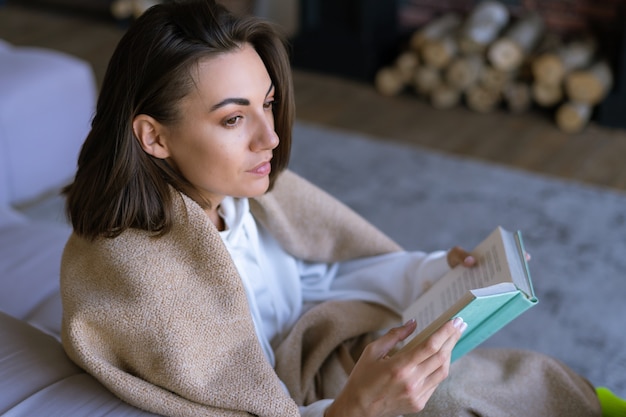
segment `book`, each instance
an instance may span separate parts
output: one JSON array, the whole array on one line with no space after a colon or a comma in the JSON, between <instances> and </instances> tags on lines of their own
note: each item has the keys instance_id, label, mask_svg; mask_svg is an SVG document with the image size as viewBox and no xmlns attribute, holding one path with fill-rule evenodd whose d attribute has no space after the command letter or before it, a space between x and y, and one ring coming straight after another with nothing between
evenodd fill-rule
<instances>
[{"instance_id":1,"label":"book","mask_svg":"<svg viewBox=\"0 0 626 417\"><path fill-rule=\"evenodd\" d=\"M499 226L470 253L477 259L477 265L470 267L460 265L452 269L429 288L403 312L403 323L412 318L416 320L417 327L412 338L405 340L402 350L421 343L445 323L455 317L462 317L468 326L452 352L452 361L456 360L479 345L538 302L534 292L521 232L511 232Z\"/></svg>"}]
</instances>

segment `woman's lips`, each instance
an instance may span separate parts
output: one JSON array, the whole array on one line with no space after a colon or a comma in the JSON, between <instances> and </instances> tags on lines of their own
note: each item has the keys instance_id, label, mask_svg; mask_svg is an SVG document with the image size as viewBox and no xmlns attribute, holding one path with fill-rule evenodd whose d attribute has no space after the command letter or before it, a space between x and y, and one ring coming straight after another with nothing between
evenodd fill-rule
<instances>
[{"instance_id":1,"label":"woman's lips","mask_svg":"<svg viewBox=\"0 0 626 417\"><path fill-rule=\"evenodd\" d=\"M250 172L257 175L268 175L271 171L271 165L269 161L267 161L258 165L251 170L248 172Z\"/></svg>"}]
</instances>

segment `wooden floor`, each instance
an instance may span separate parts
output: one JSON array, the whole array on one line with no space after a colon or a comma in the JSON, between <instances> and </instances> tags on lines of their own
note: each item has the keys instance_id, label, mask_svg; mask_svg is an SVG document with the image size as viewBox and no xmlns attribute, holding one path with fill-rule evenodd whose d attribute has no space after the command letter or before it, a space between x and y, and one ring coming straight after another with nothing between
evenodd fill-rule
<instances>
[{"instance_id":1,"label":"wooden floor","mask_svg":"<svg viewBox=\"0 0 626 417\"><path fill-rule=\"evenodd\" d=\"M537 111L522 115L513 115L503 111L487 114L479 114L461 107L450 110L437 110L410 93L394 98L382 97L367 83L295 69L294 74L298 120L364 133L378 138L412 144L546 174L626 191L626 130L605 128L592 124L581 133L569 135L558 130L548 115ZM0 7L0 38L17 45L30 45L57 49L88 60L93 66L98 83L102 80L108 60L117 42L123 33L123 29L112 22L15 6Z\"/></svg>"}]
</instances>

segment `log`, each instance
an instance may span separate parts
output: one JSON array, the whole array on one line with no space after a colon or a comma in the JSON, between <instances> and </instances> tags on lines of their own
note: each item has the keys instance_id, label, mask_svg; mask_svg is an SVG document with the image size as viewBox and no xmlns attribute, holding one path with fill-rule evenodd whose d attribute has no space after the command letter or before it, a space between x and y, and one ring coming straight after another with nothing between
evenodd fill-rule
<instances>
[{"instance_id":1,"label":"log","mask_svg":"<svg viewBox=\"0 0 626 417\"><path fill-rule=\"evenodd\" d=\"M161 3L163 2L159 0L134 0L134 16L135 18L139 18L146 10L152 7Z\"/></svg>"},{"instance_id":2,"label":"log","mask_svg":"<svg viewBox=\"0 0 626 417\"><path fill-rule=\"evenodd\" d=\"M488 58L492 65L496 68L503 71L512 71L518 69L537 44L540 39L544 29L544 22L540 15L536 13L529 13L511 25L511 27L505 31L504 35L491 44L487 52Z\"/></svg>"},{"instance_id":3,"label":"log","mask_svg":"<svg viewBox=\"0 0 626 417\"><path fill-rule=\"evenodd\" d=\"M480 84L485 88L492 91L497 92L501 92L514 76L514 73L497 69L490 65L485 65L480 75Z\"/></svg>"},{"instance_id":4,"label":"log","mask_svg":"<svg viewBox=\"0 0 626 417\"><path fill-rule=\"evenodd\" d=\"M530 88L526 82L519 81L515 81L506 85L503 91L503 98L509 110L513 113L517 113L518 114L527 111L531 106L532 102Z\"/></svg>"},{"instance_id":5,"label":"log","mask_svg":"<svg viewBox=\"0 0 626 417\"><path fill-rule=\"evenodd\" d=\"M500 33L509 22L510 15L507 7L498 1L490 0L485 0L478 4L470 13L461 27L459 35L459 48L462 53L468 55L472 54L483 53L491 43L495 41Z\"/></svg>"},{"instance_id":6,"label":"log","mask_svg":"<svg viewBox=\"0 0 626 417\"><path fill-rule=\"evenodd\" d=\"M110 6L111 13L116 19L121 20L132 18L138 18L149 8L160 3L158 0L114 0Z\"/></svg>"},{"instance_id":7,"label":"log","mask_svg":"<svg viewBox=\"0 0 626 417\"><path fill-rule=\"evenodd\" d=\"M458 105L460 101L461 96L461 92L457 89L443 83L434 88L431 92L430 97L431 104L436 108L441 109L446 109L451 108Z\"/></svg>"},{"instance_id":8,"label":"log","mask_svg":"<svg viewBox=\"0 0 626 417\"><path fill-rule=\"evenodd\" d=\"M561 83L557 84L548 84L534 81L532 85L532 95L533 99L536 103L542 107L548 108L554 106L558 104L562 101L564 96L563 92L563 88Z\"/></svg>"},{"instance_id":9,"label":"log","mask_svg":"<svg viewBox=\"0 0 626 417\"><path fill-rule=\"evenodd\" d=\"M384 67L377 71L374 82L375 87L380 94L387 96L393 96L398 94L408 85L412 83L412 79L419 62L417 55L414 51L409 50L401 53L394 61L392 65Z\"/></svg>"},{"instance_id":10,"label":"log","mask_svg":"<svg viewBox=\"0 0 626 417\"><path fill-rule=\"evenodd\" d=\"M585 103L565 102L559 106L555 114L555 120L558 127L563 131L569 133L574 133L582 131L589 122L591 117L592 109L591 105Z\"/></svg>"},{"instance_id":11,"label":"log","mask_svg":"<svg viewBox=\"0 0 626 417\"><path fill-rule=\"evenodd\" d=\"M473 85L465 93L466 104L470 109L478 112L485 113L493 111L498 105L500 103L501 97L500 93L486 88L481 85Z\"/></svg>"},{"instance_id":12,"label":"log","mask_svg":"<svg viewBox=\"0 0 626 417\"><path fill-rule=\"evenodd\" d=\"M479 81L485 64L482 56L475 54L474 55L460 56L452 60L445 73L446 82L451 86L460 90L465 90Z\"/></svg>"},{"instance_id":13,"label":"log","mask_svg":"<svg viewBox=\"0 0 626 417\"><path fill-rule=\"evenodd\" d=\"M533 77L537 83L545 85L557 85L561 83L565 75L565 69L562 62L557 53L553 52L546 53L543 53L533 60L531 66Z\"/></svg>"},{"instance_id":14,"label":"log","mask_svg":"<svg viewBox=\"0 0 626 417\"><path fill-rule=\"evenodd\" d=\"M538 42L538 44L534 50L535 56L548 52L556 50L564 46L563 36L554 32L546 31Z\"/></svg>"},{"instance_id":15,"label":"log","mask_svg":"<svg viewBox=\"0 0 626 417\"><path fill-rule=\"evenodd\" d=\"M416 31L412 35L409 42L412 49L420 54L425 41L430 40L439 39L449 34L458 29L462 22L462 19L460 15L456 13L446 13L432 20Z\"/></svg>"},{"instance_id":16,"label":"log","mask_svg":"<svg viewBox=\"0 0 626 417\"><path fill-rule=\"evenodd\" d=\"M396 59L394 64L401 78L404 83L410 83L414 73L416 69L419 65L419 59L418 54L411 50L403 51Z\"/></svg>"},{"instance_id":17,"label":"log","mask_svg":"<svg viewBox=\"0 0 626 417\"><path fill-rule=\"evenodd\" d=\"M596 42L591 38L579 40L570 42L559 47L552 51L542 53L533 60L531 66L534 79L543 84L558 84L564 81L565 75L573 70L582 68L588 66L591 62L596 51Z\"/></svg>"},{"instance_id":18,"label":"log","mask_svg":"<svg viewBox=\"0 0 626 417\"><path fill-rule=\"evenodd\" d=\"M595 105L601 102L612 87L613 79L612 72L609 65L606 61L598 61L587 68L572 71L565 77L565 89L567 97L573 102Z\"/></svg>"},{"instance_id":19,"label":"log","mask_svg":"<svg viewBox=\"0 0 626 417\"><path fill-rule=\"evenodd\" d=\"M387 96L394 96L400 93L405 88L406 84L403 80L402 76L397 68L393 66L386 66L377 71L374 82L376 90L382 95Z\"/></svg>"},{"instance_id":20,"label":"log","mask_svg":"<svg viewBox=\"0 0 626 417\"><path fill-rule=\"evenodd\" d=\"M110 8L111 13L114 18L119 20L123 20L128 19L132 17L134 13L134 2L129 0L116 0L111 3Z\"/></svg>"},{"instance_id":21,"label":"log","mask_svg":"<svg viewBox=\"0 0 626 417\"><path fill-rule=\"evenodd\" d=\"M413 83L416 92L421 95L430 95L430 92L442 83L442 77L440 71L431 67L425 66L421 66L416 69L414 76Z\"/></svg>"},{"instance_id":22,"label":"log","mask_svg":"<svg viewBox=\"0 0 626 417\"><path fill-rule=\"evenodd\" d=\"M457 54L458 48L456 38L453 34L449 34L440 38L425 40L421 50L421 55L425 64L437 69L442 69L447 66L450 62Z\"/></svg>"}]
</instances>

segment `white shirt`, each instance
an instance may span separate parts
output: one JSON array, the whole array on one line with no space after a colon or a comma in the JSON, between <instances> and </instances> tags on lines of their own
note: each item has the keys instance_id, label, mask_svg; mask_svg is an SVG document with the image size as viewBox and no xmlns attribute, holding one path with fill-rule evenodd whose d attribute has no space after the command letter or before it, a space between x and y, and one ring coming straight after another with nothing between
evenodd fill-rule
<instances>
[{"instance_id":1,"label":"white shirt","mask_svg":"<svg viewBox=\"0 0 626 417\"><path fill-rule=\"evenodd\" d=\"M445 250L428 254L423 252L401 252L336 263L312 263L297 259L285 252L275 239L255 220L249 210L248 200L226 197L220 206L219 213L224 220L226 227L220 234L242 278L258 338L268 360L274 367L275 361L273 346L277 346L303 312L305 304L331 300L342 300L355 299L378 303L400 313L421 294L426 285L435 281L449 270ZM332 399L317 402L299 409L303 417L321 417Z\"/></svg>"}]
</instances>

